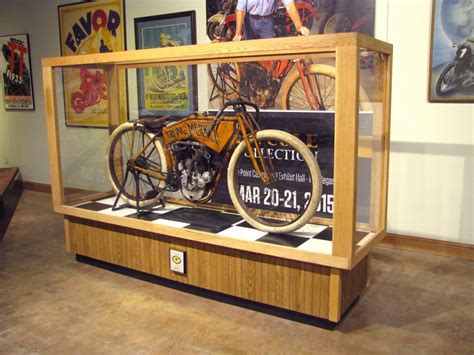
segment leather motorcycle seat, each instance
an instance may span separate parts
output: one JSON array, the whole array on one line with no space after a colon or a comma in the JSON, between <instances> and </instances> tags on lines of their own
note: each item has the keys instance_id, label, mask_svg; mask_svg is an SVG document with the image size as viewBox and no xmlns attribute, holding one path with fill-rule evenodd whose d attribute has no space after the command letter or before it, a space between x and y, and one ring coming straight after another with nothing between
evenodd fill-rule
<instances>
[{"instance_id":1,"label":"leather motorcycle seat","mask_svg":"<svg viewBox=\"0 0 474 355\"><path fill-rule=\"evenodd\" d=\"M160 132L165 125L169 122L173 120L173 117L169 116L162 116L158 117L150 117L142 118L138 119L138 122L147 128L147 130L154 132Z\"/></svg>"}]
</instances>

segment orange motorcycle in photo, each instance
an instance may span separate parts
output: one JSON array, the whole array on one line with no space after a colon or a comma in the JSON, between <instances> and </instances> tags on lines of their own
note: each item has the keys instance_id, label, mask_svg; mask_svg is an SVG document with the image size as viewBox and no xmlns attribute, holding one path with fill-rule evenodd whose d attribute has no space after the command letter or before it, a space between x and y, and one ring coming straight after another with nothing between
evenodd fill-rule
<instances>
[{"instance_id":1,"label":"orange motorcycle in photo","mask_svg":"<svg viewBox=\"0 0 474 355\"><path fill-rule=\"evenodd\" d=\"M262 61L246 63L220 63L208 65L208 71L212 84L210 102L218 98L223 102L240 98L251 101L257 104L260 109L274 108L280 102L280 109L297 110L333 110L335 103L335 68L328 65L314 63L309 59L285 60ZM221 14L219 26L215 26L210 38L217 38L221 41L229 41L234 37L236 21L235 6L234 2L227 2L226 14ZM274 14L275 32L276 37L296 36L297 32L285 7L279 6ZM318 19L317 6L313 0L295 2L302 24L310 30L313 25L314 21ZM216 17L216 21L220 18Z\"/></svg>"}]
</instances>

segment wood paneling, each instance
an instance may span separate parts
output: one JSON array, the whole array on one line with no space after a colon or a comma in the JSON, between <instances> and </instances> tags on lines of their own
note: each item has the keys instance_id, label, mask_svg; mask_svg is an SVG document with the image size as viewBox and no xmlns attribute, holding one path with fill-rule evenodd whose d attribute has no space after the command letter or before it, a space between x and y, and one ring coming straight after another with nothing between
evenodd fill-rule
<instances>
[{"instance_id":1,"label":"wood paneling","mask_svg":"<svg viewBox=\"0 0 474 355\"><path fill-rule=\"evenodd\" d=\"M341 270L341 302L340 300L341 308L340 307L341 312L340 315L342 315L359 295L362 291L366 287L368 278L368 256L366 256L361 262L350 271L346 270Z\"/></svg>"},{"instance_id":2,"label":"wood paneling","mask_svg":"<svg viewBox=\"0 0 474 355\"><path fill-rule=\"evenodd\" d=\"M342 289L341 274L341 270L333 268L331 270L329 288L330 286L329 293L330 297L329 298L329 312L328 316L329 320L334 321L338 321L341 316L341 295Z\"/></svg>"},{"instance_id":3,"label":"wood paneling","mask_svg":"<svg viewBox=\"0 0 474 355\"><path fill-rule=\"evenodd\" d=\"M78 254L188 284L250 300L259 302L323 318L329 318L329 296L332 289L331 282L332 274L341 272L339 270L317 265L220 247L127 228L75 218L69 218L65 225L72 250ZM169 248L186 251L187 274L181 275L169 270ZM338 321L334 316L331 320Z\"/></svg>"},{"instance_id":4,"label":"wood paneling","mask_svg":"<svg viewBox=\"0 0 474 355\"><path fill-rule=\"evenodd\" d=\"M119 228L124 227L171 236L187 240L200 242L223 247L227 247L244 251L266 254L272 256L301 261L333 267L350 269L352 264L350 259L319 253L296 249L292 249L274 244L266 243L249 243L248 241L224 237L211 233L200 231L196 231L184 228L178 228L162 225L153 224L147 221L111 215L70 206L61 206L54 211L72 217L76 217L105 223L115 225Z\"/></svg>"}]
</instances>

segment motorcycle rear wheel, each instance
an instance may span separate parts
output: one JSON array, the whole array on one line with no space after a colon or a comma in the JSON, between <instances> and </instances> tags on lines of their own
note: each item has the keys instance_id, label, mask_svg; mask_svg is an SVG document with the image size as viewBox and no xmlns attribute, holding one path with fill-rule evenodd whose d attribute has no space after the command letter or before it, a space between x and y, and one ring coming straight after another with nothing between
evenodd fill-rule
<instances>
[{"instance_id":1,"label":"motorcycle rear wheel","mask_svg":"<svg viewBox=\"0 0 474 355\"><path fill-rule=\"evenodd\" d=\"M136 183L133 174L129 171L127 174L127 165L129 161L137 156L145 145L155 138L151 133L142 131L133 127L134 122L126 122L117 127L113 132L109 138L106 150L106 163L107 167L106 172L113 189L116 194L121 193L121 198L124 202L133 207L137 207L137 194ZM140 193L138 199L140 207L145 207L157 202L163 191L165 181L140 173L138 179ZM140 165L144 168L150 169L150 163L161 167L160 173L166 176L167 170L167 165L166 156L161 143L158 139L155 139L140 156Z\"/></svg>"}]
</instances>

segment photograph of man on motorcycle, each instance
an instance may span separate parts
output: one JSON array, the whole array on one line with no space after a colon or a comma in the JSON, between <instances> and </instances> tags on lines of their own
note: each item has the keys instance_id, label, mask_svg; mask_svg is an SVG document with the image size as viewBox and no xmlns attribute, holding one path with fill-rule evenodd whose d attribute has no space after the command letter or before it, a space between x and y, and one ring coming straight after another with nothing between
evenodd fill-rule
<instances>
[{"instance_id":1,"label":"photograph of man on motorcycle","mask_svg":"<svg viewBox=\"0 0 474 355\"><path fill-rule=\"evenodd\" d=\"M239 41L243 39L252 39L271 38L275 37L274 23L275 1L273 0L238 0L236 8L236 27L234 41ZM302 35L309 35L309 29L303 25L294 2L293 0L283 0L283 3L294 25L297 32Z\"/></svg>"},{"instance_id":2,"label":"photograph of man on motorcycle","mask_svg":"<svg viewBox=\"0 0 474 355\"><path fill-rule=\"evenodd\" d=\"M432 26L429 97L429 102L474 102L474 1L454 1L438 0L434 2Z\"/></svg>"}]
</instances>

